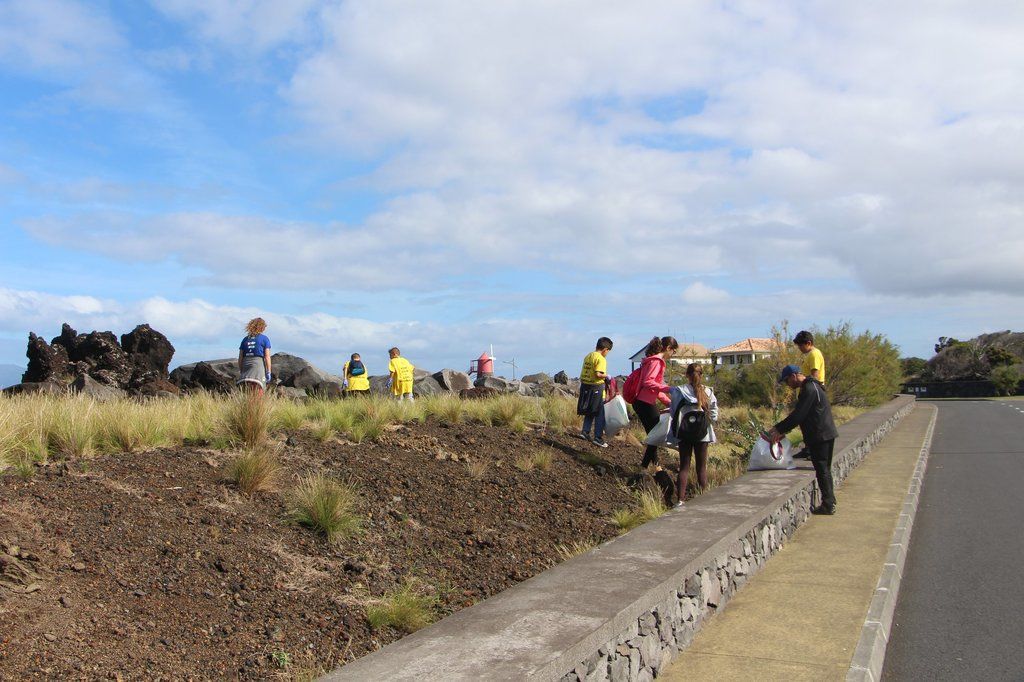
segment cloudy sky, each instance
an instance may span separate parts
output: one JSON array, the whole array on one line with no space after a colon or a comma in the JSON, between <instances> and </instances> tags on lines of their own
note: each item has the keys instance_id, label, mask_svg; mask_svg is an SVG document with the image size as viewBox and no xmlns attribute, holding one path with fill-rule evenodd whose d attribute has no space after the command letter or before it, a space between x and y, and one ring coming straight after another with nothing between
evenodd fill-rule
<instances>
[{"instance_id":1,"label":"cloudy sky","mask_svg":"<svg viewBox=\"0 0 1024 682\"><path fill-rule=\"evenodd\" d=\"M121 333L144 321L167 334L178 349L175 363L233 355L246 319L262 314L276 349L294 352L332 370L353 350L383 365L386 347L397 344L419 366L463 368L486 347L529 370L578 370L579 359L603 333L617 341L611 367L625 370L627 356L653 334L669 333L713 347L760 335L784 317L795 329L843 321L889 335L908 354L928 356L936 337L1024 327L1024 4L1017 2L730 2L523 0L512 2L353 0L0 0L0 363L23 364L26 332L56 336L62 322Z\"/></svg>"}]
</instances>

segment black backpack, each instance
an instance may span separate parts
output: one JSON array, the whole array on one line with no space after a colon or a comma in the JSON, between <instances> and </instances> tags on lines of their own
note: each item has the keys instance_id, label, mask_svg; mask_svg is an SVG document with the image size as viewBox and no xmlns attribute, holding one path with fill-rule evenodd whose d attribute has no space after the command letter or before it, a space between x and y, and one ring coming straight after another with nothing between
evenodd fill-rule
<instances>
[{"instance_id":1,"label":"black backpack","mask_svg":"<svg viewBox=\"0 0 1024 682\"><path fill-rule=\"evenodd\" d=\"M676 436L679 442L692 445L702 442L708 434L709 420L706 412L699 407L699 403L689 403L684 400L679 403L674 420ZM690 408L684 413L683 408Z\"/></svg>"}]
</instances>

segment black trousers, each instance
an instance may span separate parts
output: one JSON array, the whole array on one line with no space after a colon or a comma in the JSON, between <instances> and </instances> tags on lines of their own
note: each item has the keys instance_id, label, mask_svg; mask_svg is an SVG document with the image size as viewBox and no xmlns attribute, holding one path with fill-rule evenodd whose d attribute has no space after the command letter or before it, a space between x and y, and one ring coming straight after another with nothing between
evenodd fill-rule
<instances>
[{"instance_id":1,"label":"black trousers","mask_svg":"<svg viewBox=\"0 0 1024 682\"><path fill-rule=\"evenodd\" d=\"M810 455L810 459L814 467L817 481L821 496L821 504L828 506L835 506L834 485L832 471L832 464L835 439L805 445Z\"/></svg>"},{"instance_id":2,"label":"black trousers","mask_svg":"<svg viewBox=\"0 0 1024 682\"><path fill-rule=\"evenodd\" d=\"M648 434L660 422L660 411L655 405L638 400L633 401L633 407L645 430ZM658 460L658 446L647 446L644 455L642 462L642 466L646 467L650 464L657 464Z\"/></svg>"}]
</instances>

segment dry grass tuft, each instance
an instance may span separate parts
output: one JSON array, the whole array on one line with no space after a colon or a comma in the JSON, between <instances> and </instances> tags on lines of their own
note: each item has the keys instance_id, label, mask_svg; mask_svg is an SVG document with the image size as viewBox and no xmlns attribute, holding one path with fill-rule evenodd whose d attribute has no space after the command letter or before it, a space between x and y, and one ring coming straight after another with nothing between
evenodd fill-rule
<instances>
[{"instance_id":1,"label":"dry grass tuft","mask_svg":"<svg viewBox=\"0 0 1024 682\"><path fill-rule=\"evenodd\" d=\"M391 627L406 633L411 633L428 625L434 620L435 615L434 611L437 601L436 597L417 594L412 581L406 581L402 587L385 595L367 608L367 618L371 626L376 630L386 627Z\"/></svg>"},{"instance_id":2,"label":"dry grass tuft","mask_svg":"<svg viewBox=\"0 0 1024 682\"><path fill-rule=\"evenodd\" d=\"M270 451L264 449L245 452L237 457L228 465L227 476L230 481L236 484L241 491L248 495L263 491L269 491L275 489L281 470L280 464L276 456Z\"/></svg>"},{"instance_id":3,"label":"dry grass tuft","mask_svg":"<svg viewBox=\"0 0 1024 682\"><path fill-rule=\"evenodd\" d=\"M574 542L567 545L563 544L558 544L555 549L563 561L565 561L585 553L595 548L598 543L593 538Z\"/></svg>"},{"instance_id":4,"label":"dry grass tuft","mask_svg":"<svg viewBox=\"0 0 1024 682\"><path fill-rule=\"evenodd\" d=\"M300 480L299 485L289 494L289 516L294 521L322 533L329 542L333 543L352 535L360 529L361 521L355 511L357 496L354 486L327 477L322 474L313 474Z\"/></svg>"},{"instance_id":5,"label":"dry grass tuft","mask_svg":"<svg viewBox=\"0 0 1024 682\"><path fill-rule=\"evenodd\" d=\"M533 454L534 465L538 470L546 472L550 470L553 462L553 450L550 448L542 448Z\"/></svg>"},{"instance_id":6,"label":"dry grass tuft","mask_svg":"<svg viewBox=\"0 0 1024 682\"><path fill-rule=\"evenodd\" d=\"M486 461L476 460L467 463L467 470L471 478L478 481L483 479L488 469L488 465Z\"/></svg>"},{"instance_id":7,"label":"dry grass tuft","mask_svg":"<svg viewBox=\"0 0 1024 682\"><path fill-rule=\"evenodd\" d=\"M566 430L579 428L579 418L576 412L576 404L571 400L557 396L547 396L541 402L541 409L545 422L549 428Z\"/></svg>"},{"instance_id":8,"label":"dry grass tuft","mask_svg":"<svg viewBox=\"0 0 1024 682\"><path fill-rule=\"evenodd\" d=\"M231 441L250 449L260 448L266 442L273 419L275 403L273 399L265 395L249 391L238 391L228 398L222 417L225 434Z\"/></svg>"},{"instance_id":9,"label":"dry grass tuft","mask_svg":"<svg viewBox=\"0 0 1024 682\"><path fill-rule=\"evenodd\" d=\"M315 438L322 443L329 441L335 436L336 431L329 419L325 418L320 418L311 423L311 430Z\"/></svg>"},{"instance_id":10,"label":"dry grass tuft","mask_svg":"<svg viewBox=\"0 0 1024 682\"><path fill-rule=\"evenodd\" d=\"M631 507L614 511L612 521L622 532L626 532L665 513L667 509L659 492L647 489L634 491L634 501Z\"/></svg>"}]
</instances>

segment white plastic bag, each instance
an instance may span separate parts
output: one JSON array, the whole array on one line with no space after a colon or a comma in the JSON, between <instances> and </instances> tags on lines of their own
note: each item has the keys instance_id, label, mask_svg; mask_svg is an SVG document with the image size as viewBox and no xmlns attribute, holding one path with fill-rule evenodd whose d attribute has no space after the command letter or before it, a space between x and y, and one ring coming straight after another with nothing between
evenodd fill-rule
<instances>
[{"instance_id":1,"label":"white plastic bag","mask_svg":"<svg viewBox=\"0 0 1024 682\"><path fill-rule=\"evenodd\" d=\"M624 399L620 396L616 396L603 405L605 421L605 436L608 438L614 437L617 433L628 425L629 421L627 409Z\"/></svg>"},{"instance_id":2,"label":"white plastic bag","mask_svg":"<svg viewBox=\"0 0 1024 682\"><path fill-rule=\"evenodd\" d=\"M748 471L767 470L782 470L795 468L791 450L791 442L786 438L782 439L778 444L773 444L760 436L752 449L748 466Z\"/></svg>"},{"instance_id":3,"label":"white plastic bag","mask_svg":"<svg viewBox=\"0 0 1024 682\"><path fill-rule=\"evenodd\" d=\"M672 416L668 412L661 415L659 423L649 432L645 441L646 445L650 445L662 447L671 447L670 438Z\"/></svg>"}]
</instances>

